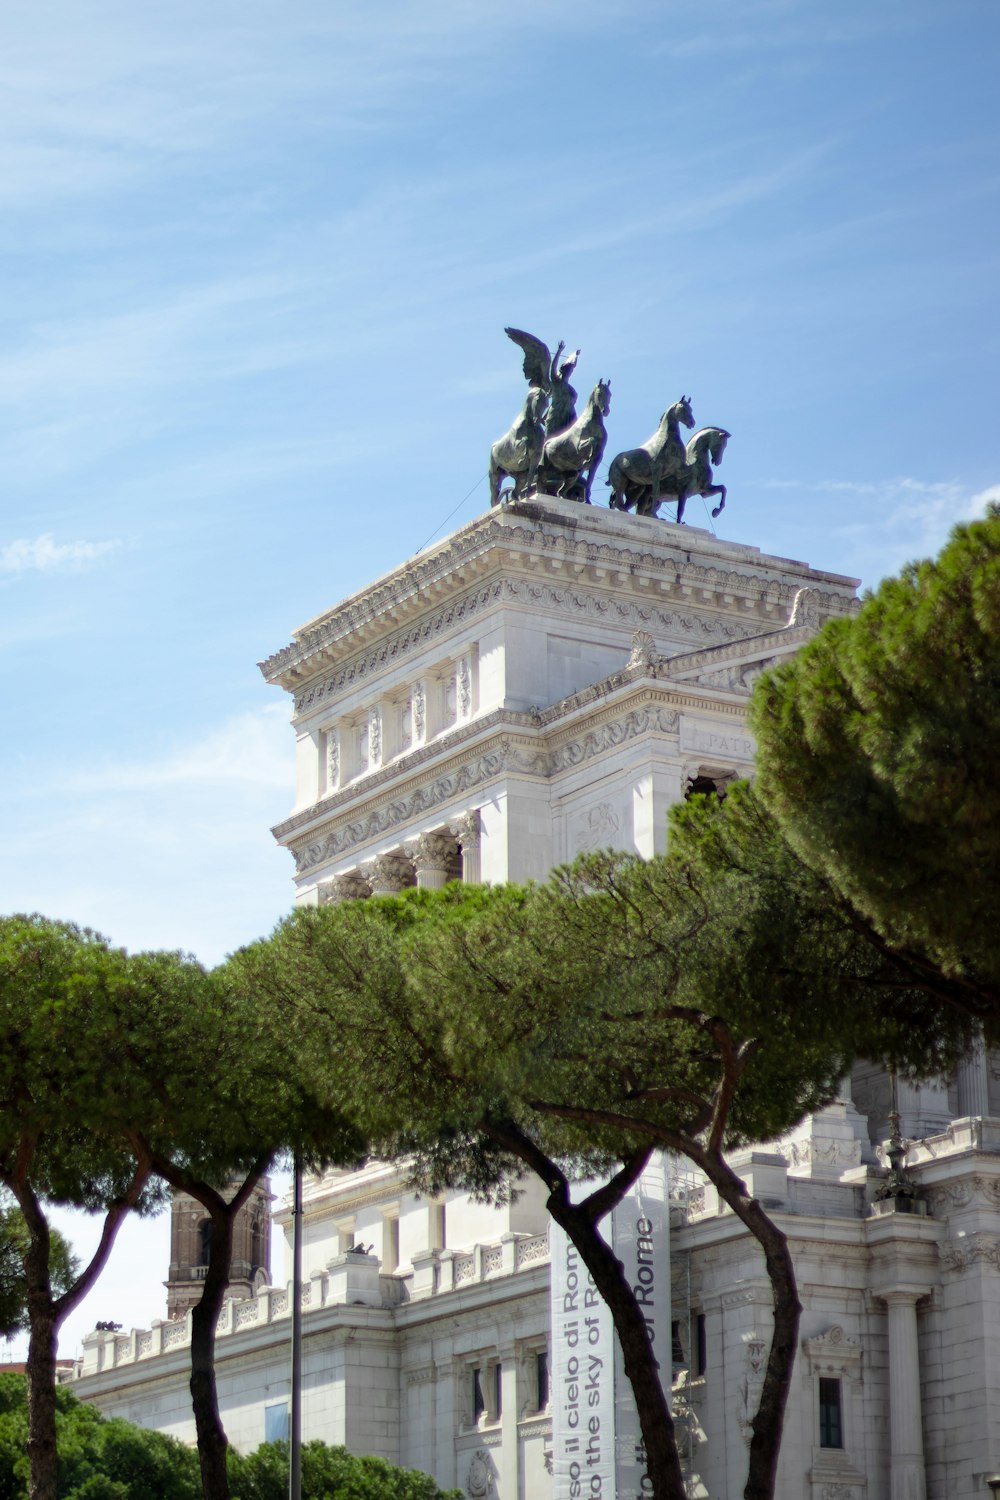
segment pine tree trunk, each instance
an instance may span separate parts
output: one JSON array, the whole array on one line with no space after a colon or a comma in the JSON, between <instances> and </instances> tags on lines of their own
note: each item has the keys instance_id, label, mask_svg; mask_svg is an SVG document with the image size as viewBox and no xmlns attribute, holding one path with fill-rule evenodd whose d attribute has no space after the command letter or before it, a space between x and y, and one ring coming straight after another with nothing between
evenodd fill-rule
<instances>
[{"instance_id":1,"label":"pine tree trunk","mask_svg":"<svg viewBox=\"0 0 1000 1500\"><path fill-rule=\"evenodd\" d=\"M794 1268L786 1237L747 1190L745 1184L721 1157L707 1151L698 1155L687 1153L702 1167L719 1192L720 1196L753 1234L763 1251L773 1299L773 1333L758 1409L751 1423L752 1433L744 1500L773 1500L785 1416L797 1347L801 1310Z\"/></svg>"},{"instance_id":2,"label":"pine tree trunk","mask_svg":"<svg viewBox=\"0 0 1000 1500\"><path fill-rule=\"evenodd\" d=\"M215 1372L215 1346L217 1326L229 1280L233 1232L233 1215L225 1212L212 1215L212 1238L208 1267L201 1298L192 1310L191 1366L190 1385L204 1500L229 1500L227 1457L228 1442L219 1413Z\"/></svg>"},{"instance_id":3,"label":"pine tree trunk","mask_svg":"<svg viewBox=\"0 0 1000 1500\"><path fill-rule=\"evenodd\" d=\"M56 1331L54 1313L47 1295L35 1295L29 1291L29 1304L31 1309L29 1347L26 1371L27 1379L29 1486L29 1500L57 1500L57 1460L55 1383Z\"/></svg>"},{"instance_id":4,"label":"pine tree trunk","mask_svg":"<svg viewBox=\"0 0 1000 1500\"><path fill-rule=\"evenodd\" d=\"M551 1215L569 1237L594 1280L598 1293L609 1307L623 1356L625 1373L631 1384L645 1447L646 1462L652 1500L685 1500L685 1488L669 1406L646 1322L623 1267L590 1219L572 1205L560 1202L554 1193L547 1204Z\"/></svg>"}]
</instances>

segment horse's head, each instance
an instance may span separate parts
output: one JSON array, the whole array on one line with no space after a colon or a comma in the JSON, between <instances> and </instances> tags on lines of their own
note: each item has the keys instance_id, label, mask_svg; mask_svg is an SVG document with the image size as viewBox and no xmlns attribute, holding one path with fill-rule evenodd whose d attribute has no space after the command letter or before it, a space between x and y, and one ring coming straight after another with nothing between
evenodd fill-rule
<instances>
[{"instance_id":1,"label":"horse's head","mask_svg":"<svg viewBox=\"0 0 1000 1500\"><path fill-rule=\"evenodd\" d=\"M671 406L666 413L667 417L674 416L679 423L689 429L695 425L691 408L691 397L682 395L680 399Z\"/></svg>"},{"instance_id":2,"label":"horse's head","mask_svg":"<svg viewBox=\"0 0 1000 1500\"><path fill-rule=\"evenodd\" d=\"M590 401L593 407L600 411L603 416L607 415L610 409L611 401L611 392L610 381L600 380L591 393Z\"/></svg>"},{"instance_id":3,"label":"horse's head","mask_svg":"<svg viewBox=\"0 0 1000 1500\"><path fill-rule=\"evenodd\" d=\"M709 449L712 463L717 465L721 460L725 451L728 439L731 435L727 430L716 428L710 429Z\"/></svg>"}]
</instances>

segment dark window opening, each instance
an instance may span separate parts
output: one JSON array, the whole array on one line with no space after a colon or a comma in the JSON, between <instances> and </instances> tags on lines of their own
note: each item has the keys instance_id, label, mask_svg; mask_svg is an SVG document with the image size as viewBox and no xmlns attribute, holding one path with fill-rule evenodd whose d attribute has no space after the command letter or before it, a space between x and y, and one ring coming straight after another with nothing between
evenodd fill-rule
<instances>
[{"instance_id":1,"label":"dark window opening","mask_svg":"<svg viewBox=\"0 0 1000 1500\"><path fill-rule=\"evenodd\" d=\"M502 1414L502 1365L498 1362L494 1367L494 1415L498 1420Z\"/></svg>"},{"instance_id":2,"label":"dark window opening","mask_svg":"<svg viewBox=\"0 0 1000 1500\"><path fill-rule=\"evenodd\" d=\"M537 1354L536 1361L537 1410L541 1411L548 1407L549 1401L549 1376L548 1353L544 1351Z\"/></svg>"},{"instance_id":3,"label":"dark window opening","mask_svg":"<svg viewBox=\"0 0 1000 1500\"><path fill-rule=\"evenodd\" d=\"M684 795L686 799L699 794L716 796L720 801L725 799L726 793L725 783L704 775L689 778Z\"/></svg>"},{"instance_id":4,"label":"dark window opening","mask_svg":"<svg viewBox=\"0 0 1000 1500\"><path fill-rule=\"evenodd\" d=\"M473 1421L477 1421L485 1409L485 1400L483 1394L480 1369L476 1368L472 1371Z\"/></svg>"},{"instance_id":5,"label":"dark window opening","mask_svg":"<svg viewBox=\"0 0 1000 1500\"><path fill-rule=\"evenodd\" d=\"M251 1223L251 1267L254 1272L264 1264L264 1247L263 1226L259 1217L254 1217Z\"/></svg>"},{"instance_id":6,"label":"dark window opening","mask_svg":"<svg viewBox=\"0 0 1000 1500\"><path fill-rule=\"evenodd\" d=\"M686 1368L687 1363L681 1338L680 1325L680 1320L672 1320L671 1325L672 1359L672 1365L675 1370Z\"/></svg>"},{"instance_id":7,"label":"dark window opening","mask_svg":"<svg viewBox=\"0 0 1000 1500\"><path fill-rule=\"evenodd\" d=\"M695 1333L696 1337L695 1366L695 1375L704 1377L707 1367L707 1338L706 1317L705 1313L698 1313L696 1317Z\"/></svg>"},{"instance_id":8,"label":"dark window opening","mask_svg":"<svg viewBox=\"0 0 1000 1500\"><path fill-rule=\"evenodd\" d=\"M839 1379L827 1378L819 1378L820 1447L825 1448L839 1449L843 1447L842 1433L841 1384Z\"/></svg>"},{"instance_id":9,"label":"dark window opening","mask_svg":"<svg viewBox=\"0 0 1000 1500\"><path fill-rule=\"evenodd\" d=\"M213 1233L213 1227L211 1219L204 1219L199 1226L199 1265L204 1266L209 1265Z\"/></svg>"}]
</instances>

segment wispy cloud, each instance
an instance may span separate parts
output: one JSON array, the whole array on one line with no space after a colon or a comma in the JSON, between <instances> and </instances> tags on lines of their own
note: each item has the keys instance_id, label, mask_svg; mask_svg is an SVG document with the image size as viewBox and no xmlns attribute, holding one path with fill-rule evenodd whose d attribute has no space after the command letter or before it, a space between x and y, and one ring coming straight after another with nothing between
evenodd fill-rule
<instances>
[{"instance_id":1,"label":"wispy cloud","mask_svg":"<svg viewBox=\"0 0 1000 1500\"><path fill-rule=\"evenodd\" d=\"M833 528L837 537L851 545L857 559L854 565L870 585L897 570L907 562L935 555L943 546L953 525L981 517L990 501L1000 503L1000 482L976 491L954 479L931 482L908 476L898 476L879 481L834 480L805 482L793 480L771 480L761 488L829 496L833 500L855 500L852 519Z\"/></svg>"},{"instance_id":2,"label":"wispy cloud","mask_svg":"<svg viewBox=\"0 0 1000 1500\"><path fill-rule=\"evenodd\" d=\"M96 542L80 540L66 543L57 543L52 533L44 533L33 539L20 538L0 548L0 572L10 574L33 572L51 573L56 572L79 571L90 566L121 546L121 539L110 539Z\"/></svg>"},{"instance_id":3,"label":"wispy cloud","mask_svg":"<svg viewBox=\"0 0 1000 1500\"><path fill-rule=\"evenodd\" d=\"M65 779L65 785L78 793L162 791L185 787L209 790L239 785L288 790L292 783L292 737L287 722L287 705L281 701L256 711L235 715L197 740L158 757L120 762L79 772Z\"/></svg>"}]
</instances>

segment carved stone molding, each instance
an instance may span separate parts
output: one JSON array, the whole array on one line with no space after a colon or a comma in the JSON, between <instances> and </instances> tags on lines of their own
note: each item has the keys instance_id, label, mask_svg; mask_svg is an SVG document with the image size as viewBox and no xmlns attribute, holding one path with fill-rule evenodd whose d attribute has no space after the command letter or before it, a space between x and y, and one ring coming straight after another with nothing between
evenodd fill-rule
<instances>
[{"instance_id":1,"label":"carved stone molding","mask_svg":"<svg viewBox=\"0 0 1000 1500\"><path fill-rule=\"evenodd\" d=\"M981 1175L955 1182L937 1185L929 1188L926 1194L932 1213L936 1216L946 1215L950 1211L967 1207L974 1204L984 1205L1000 1210L1000 1179Z\"/></svg>"},{"instance_id":2,"label":"carved stone molding","mask_svg":"<svg viewBox=\"0 0 1000 1500\"><path fill-rule=\"evenodd\" d=\"M311 658L363 636L393 612L399 615L418 611L432 586L473 577L500 561L525 573L534 571L588 573L597 583L620 587L638 575L658 578L674 592L708 604L718 594L730 601L760 602L790 610L796 590L792 583L759 575L750 556L742 567L697 562L688 545L680 547L670 533L650 533L641 523L628 522L629 530L623 530L620 517L608 526L603 540L589 516L567 528L564 515L540 502L523 502L516 507L483 516L426 555L405 565L384 581L353 596L259 665L266 680L292 682ZM823 612L842 615L857 607L844 589L813 587ZM504 579L488 586L501 587Z\"/></svg>"},{"instance_id":3,"label":"carved stone molding","mask_svg":"<svg viewBox=\"0 0 1000 1500\"><path fill-rule=\"evenodd\" d=\"M718 642L735 642L760 636L759 622L745 625L732 621L721 621L693 612L673 610L625 598L611 600L578 587L560 587L547 582L510 578L496 581L463 596L407 630L400 631L326 677L305 687L295 698L295 714L301 714L401 661L457 626L503 603L526 604L589 619L610 619L648 634L651 626L658 634L696 643L715 637Z\"/></svg>"},{"instance_id":4,"label":"carved stone molding","mask_svg":"<svg viewBox=\"0 0 1000 1500\"><path fill-rule=\"evenodd\" d=\"M629 669L648 668L655 665L657 661L657 652L654 638L648 631L637 630L632 634L631 651L627 665Z\"/></svg>"},{"instance_id":5,"label":"carved stone molding","mask_svg":"<svg viewBox=\"0 0 1000 1500\"><path fill-rule=\"evenodd\" d=\"M350 871L336 876L319 886L319 904L336 904L343 901L357 899L366 899L373 893L369 879L359 871Z\"/></svg>"},{"instance_id":6,"label":"carved stone molding","mask_svg":"<svg viewBox=\"0 0 1000 1500\"><path fill-rule=\"evenodd\" d=\"M857 1140L837 1140L820 1138L788 1143L781 1147L787 1155L791 1166L801 1166L814 1163L830 1166L856 1166L861 1164L862 1154L862 1143Z\"/></svg>"},{"instance_id":7,"label":"carved stone molding","mask_svg":"<svg viewBox=\"0 0 1000 1500\"><path fill-rule=\"evenodd\" d=\"M302 873L365 843L373 841L390 829L401 827L415 817L512 772L546 779L576 767L646 733L671 733L677 728L678 714L655 705L632 710L620 718L607 720L580 738L563 744L550 752L504 736L496 748L465 763L453 774L442 776L411 793L345 824L298 848L293 846L297 873Z\"/></svg>"},{"instance_id":8,"label":"carved stone molding","mask_svg":"<svg viewBox=\"0 0 1000 1500\"><path fill-rule=\"evenodd\" d=\"M861 1379L862 1347L858 1340L848 1335L840 1325L833 1325L823 1333L802 1339L802 1346L807 1358L810 1370L815 1374L829 1374L835 1376L847 1376L853 1383Z\"/></svg>"},{"instance_id":9,"label":"carved stone molding","mask_svg":"<svg viewBox=\"0 0 1000 1500\"><path fill-rule=\"evenodd\" d=\"M482 836L481 814L479 809L473 809L463 814L458 818L453 826L453 831L463 851L480 848Z\"/></svg>"},{"instance_id":10,"label":"carved stone molding","mask_svg":"<svg viewBox=\"0 0 1000 1500\"><path fill-rule=\"evenodd\" d=\"M976 1233L964 1237L960 1240L950 1240L938 1244L942 1268L947 1272L956 1273L964 1271L976 1264L987 1265L1000 1272L1000 1237L983 1233Z\"/></svg>"},{"instance_id":11,"label":"carved stone molding","mask_svg":"<svg viewBox=\"0 0 1000 1500\"><path fill-rule=\"evenodd\" d=\"M395 894L414 884L414 869L412 860L406 853L393 851L376 857L364 866L364 872L370 883L373 894Z\"/></svg>"},{"instance_id":12,"label":"carved stone molding","mask_svg":"<svg viewBox=\"0 0 1000 1500\"><path fill-rule=\"evenodd\" d=\"M738 1290L723 1293L721 1298L722 1306L725 1310L731 1310L742 1307L757 1305L773 1308L773 1299L769 1286L743 1287Z\"/></svg>"},{"instance_id":13,"label":"carved stone molding","mask_svg":"<svg viewBox=\"0 0 1000 1500\"><path fill-rule=\"evenodd\" d=\"M437 1383L438 1375L437 1369L432 1366L406 1371L406 1386L420 1386Z\"/></svg>"},{"instance_id":14,"label":"carved stone molding","mask_svg":"<svg viewBox=\"0 0 1000 1500\"><path fill-rule=\"evenodd\" d=\"M448 869L455 857L455 840L450 832L433 832L421 834L412 844L412 858L418 872L426 868L443 871Z\"/></svg>"}]
</instances>

